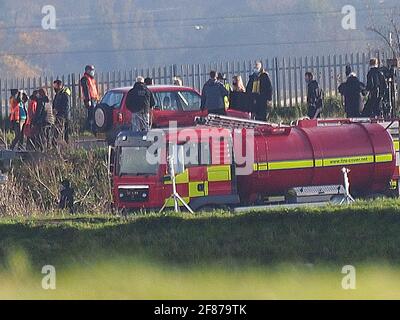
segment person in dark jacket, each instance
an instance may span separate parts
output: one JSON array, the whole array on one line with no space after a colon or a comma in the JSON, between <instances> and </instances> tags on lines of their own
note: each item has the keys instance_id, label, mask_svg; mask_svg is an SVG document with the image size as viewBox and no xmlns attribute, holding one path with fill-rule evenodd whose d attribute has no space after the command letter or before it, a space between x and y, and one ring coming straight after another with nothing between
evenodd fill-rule
<instances>
[{"instance_id":1,"label":"person in dark jacket","mask_svg":"<svg viewBox=\"0 0 400 320\"><path fill-rule=\"evenodd\" d=\"M69 141L69 129L70 107L70 100L71 92L69 88L65 87L61 80L56 80L53 84L53 88L56 93L53 102L53 110L55 117L55 134L54 138L55 138L54 142L56 142L61 136L66 143L70 142Z\"/></svg>"},{"instance_id":2,"label":"person in dark jacket","mask_svg":"<svg viewBox=\"0 0 400 320\"><path fill-rule=\"evenodd\" d=\"M228 91L221 82L217 80L217 71L210 71L210 78L205 84L202 91L201 104L201 110L208 109L209 114L226 115L225 102L225 97L230 96Z\"/></svg>"},{"instance_id":3,"label":"person in dark jacket","mask_svg":"<svg viewBox=\"0 0 400 320\"><path fill-rule=\"evenodd\" d=\"M305 75L305 81L307 85L307 91L308 117L311 119L315 119L320 118L322 110L323 104L322 91L319 86L318 82L314 79L314 76L312 72L306 72Z\"/></svg>"},{"instance_id":4,"label":"person in dark jacket","mask_svg":"<svg viewBox=\"0 0 400 320\"><path fill-rule=\"evenodd\" d=\"M249 95L250 107L255 116L255 119L261 121L266 121L270 111L272 107L272 101L273 91L272 82L268 73L263 69L262 61L257 61L255 64L253 73L250 77L249 81L247 85L246 90Z\"/></svg>"},{"instance_id":5,"label":"person in dark jacket","mask_svg":"<svg viewBox=\"0 0 400 320\"><path fill-rule=\"evenodd\" d=\"M355 73L353 73L351 68L348 64L346 67L346 72L347 80L339 86L338 91L343 96L344 100L345 111L348 118L356 118L360 117L363 107L363 95L365 95L365 86L358 78Z\"/></svg>"},{"instance_id":6,"label":"person in dark jacket","mask_svg":"<svg viewBox=\"0 0 400 320\"><path fill-rule=\"evenodd\" d=\"M155 105L155 100L152 92L148 88L144 82L144 77L138 77L134 86L128 93L126 101L126 105L128 110L132 112L132 131L149 131L151 128L151 116L150 114Z\"/></svg>"},{"instance_id":7,"label":"person in dark jacket","mask_svg":"<svg viewBox=\"0 0 400 320\"><path fill-rule=\"evenodd\" d=\"M65 180L61 183L60 194L59 209L63 210L68 209L72 215L74 212L74 189L72 188L69 180Z\"/></svg>"},{"instance_id":8,"label":"person in dark jacket","mask_svg":"<svg viewBox=\"0 0 400 320\"><path fill-rule=\"evenodd\" d=\"M38 136L37 143L40 150L43 151L47 149L51 140L52 134L52 129L54 124L54 120L52 112L52 108L49 102L50 102L45 88L42 88L37 91L36 99L37 103L36 111L32 120L32 124L38 129Z\"/></svg>"},{"instance_id":9,"label":"person in dark jacket","mask_svg":"<svg viewBox=\"0 0 400 320\"><path fill-rule=\"evenodd\" d=\"M144 82L146 86L153 86L154 84L154 80L152 78L148 77L144 79Z\"/></svg>"},{"instance_id":10,"label":"person in dark jacket","mask_svg":"<svg viewBox=\"0 0 400 320\"><path fill-rule=\"evenodd\" d=\"M248 107L248 96L246 93L246 89L243 83L242 77L239 75L237 75L233 77L232 86L232 90L230 93L229 99L229 103L230 109L236 110L244 112L248 112L250 111Z\"/></svg>"},{"instance_id":11,"label":"person in dark jacket","mask_svg":"<svg viewBox=\"0 0 400 320\"><path fill-rule=\"evenodd\" d=\"M383 74L379 69L379 61L376 57L370 60L370 70L367 76L367 83L366 90L368 93L368 100L365 106L364 110L362 114L365 117L378 117L382 116L382 104L384 95L387 89L386 82L385 78Z\"/></svg>"}]
</instances>

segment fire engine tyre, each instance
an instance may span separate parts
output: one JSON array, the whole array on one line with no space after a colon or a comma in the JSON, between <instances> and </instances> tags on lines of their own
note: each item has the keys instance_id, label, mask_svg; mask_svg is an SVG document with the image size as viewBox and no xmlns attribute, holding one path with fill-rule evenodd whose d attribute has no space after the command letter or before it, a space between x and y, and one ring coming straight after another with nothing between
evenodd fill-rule
<instances>
[{"instance_id":1,"label":"fire engine tyre","mask_svg":"<svg viewBox=\"0 0 400 320\"><path fill-rule=\"evenodd\" d=\"M94 120L96 128L96 131L102 133L107 132L112 126L113 117L112 110L108 105L102 104L100 104L95 107L94 114Z\"/></svg>"}]
</instances>

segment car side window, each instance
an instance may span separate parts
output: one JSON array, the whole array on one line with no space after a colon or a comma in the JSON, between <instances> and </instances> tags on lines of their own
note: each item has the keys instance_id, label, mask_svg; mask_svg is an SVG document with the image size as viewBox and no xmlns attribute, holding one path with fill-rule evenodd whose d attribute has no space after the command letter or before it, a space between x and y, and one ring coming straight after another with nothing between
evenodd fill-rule
<instances>
[{"instance_id":1,"label":"car side window","mask_svg":"<svg viewBox=\"0 0 400 320\"><path fill-rule=\"evenodd\" d=\"M105 104L113 108L120 108L122 100L123 100L124 94L120 92L116 92L110 91L106 93L101 102L103 104Z\"/></svg>"},{"instance_id":2,"label":"car side window","mask_svg":"<svg viewBox=\"0 0 400 320\"><path fill-rule=\"evenodd\" d=\"M159 110L166 111L178 111L179 107L178 98L175 92L159 92L155 94L156 106Z\"/></svg>"},{"instance_id":3,"label":"car side window","mask_svg":"<svg viewBox=\"0 0 400 320\"><path fill-rule=\"evenodd\" d=\"M201 107L201 97L197 93L189 91L179 91L178 94L181 106L184 111L199 111Z\"/></svg>"}]
</instances>

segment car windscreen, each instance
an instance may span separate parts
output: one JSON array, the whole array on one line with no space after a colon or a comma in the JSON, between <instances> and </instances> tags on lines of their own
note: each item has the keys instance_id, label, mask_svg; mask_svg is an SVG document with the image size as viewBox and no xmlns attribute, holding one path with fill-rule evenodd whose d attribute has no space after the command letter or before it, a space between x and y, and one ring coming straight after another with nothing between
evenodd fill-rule
<instances>
[{"instance_id":1,"label":"car windscreen","mask_svg":"<svg viewBox=\"0 0 400 320\"><path fill-rule=\"evenodd\" d=\"M201 99L200 95L195 92L191 91L187 91L181 90L183 91L164 91L153 93L156 101L156 108L165 111L196 111L200 110L201 104Z\"/></svg>"},{"instance_id":2,"label":"car windscreen","mask_svg":"<svg viewBox=\"0 0 400 320\"><path fill-rule=\"evenodd\" d=\"M122 100L123 100L124 94L120 92L119 92L110 91L106 93L101 101L102 104L105 104L113 108L120 108Z\"/></svg>"},{"instance_id":3,"label":"car windscreen","mask_svg":"<svg viewBox=\"0 0 400 320\"><path fill-rule=\"evenodd\" d=\"M141 175L156 175L158 168L158 164L154 164L154 156L148 152L148 148L144 147L121 147L119 154L119 176L130 175L138 176Z\"/></svg>"}]
</instances>

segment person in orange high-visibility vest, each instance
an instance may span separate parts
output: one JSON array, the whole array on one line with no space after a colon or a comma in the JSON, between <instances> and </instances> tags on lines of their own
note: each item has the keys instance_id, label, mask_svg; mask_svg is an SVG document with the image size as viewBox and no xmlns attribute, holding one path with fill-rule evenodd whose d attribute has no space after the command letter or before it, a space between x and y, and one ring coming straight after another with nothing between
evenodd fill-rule
<instances>
[{"instance_id":1,"label":"person in orange high-visibility vest","mask_svg":"<svg viewBox=\"0 0 400 320\"><path fill-rule=\"evenodd\" d=\"M95 78L95 67L91 65L85 66L85 73L81 79L80 82L83 102L87 110L87 114L86 129L92 132L95 132L94 119L94 110L96 105L99 100L99 96L98 92L97 85Z\"/></svg>"},{"instance_id":2,"label":"person in orange high-visibility vest","mask_svg":"<svg viewBox=\"0 0 400 320\"><path fill-rule=\"evenodd\" d=\"M19 90L17 89L11 89L11 95L9 99L9 109L10 113L9 117L11 125L12 130L13 129L13 125L15 122L19 122L19 107L17 99L17 94L18 96Z\"/></svg>"}]
</instances>

